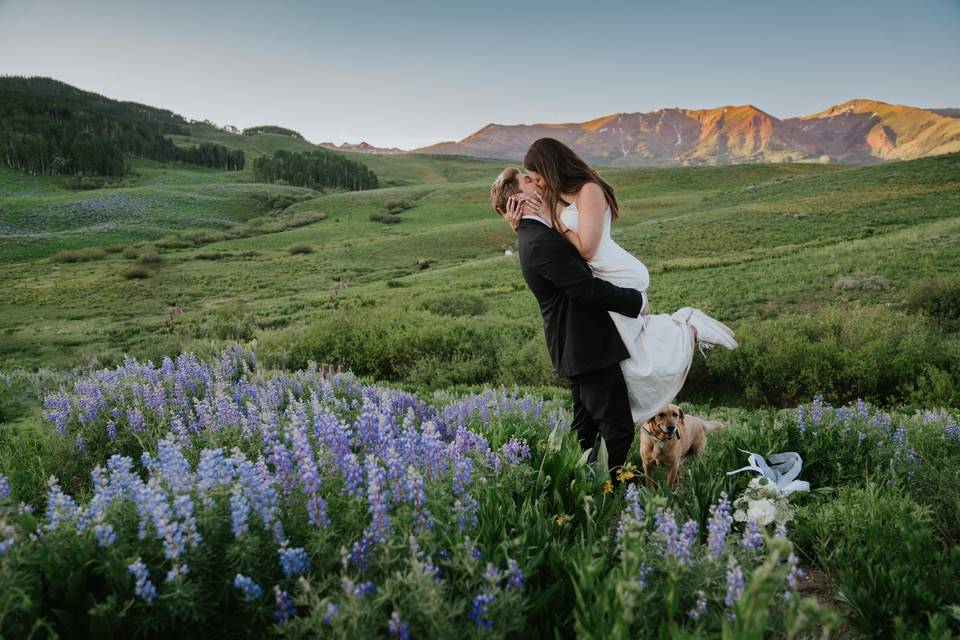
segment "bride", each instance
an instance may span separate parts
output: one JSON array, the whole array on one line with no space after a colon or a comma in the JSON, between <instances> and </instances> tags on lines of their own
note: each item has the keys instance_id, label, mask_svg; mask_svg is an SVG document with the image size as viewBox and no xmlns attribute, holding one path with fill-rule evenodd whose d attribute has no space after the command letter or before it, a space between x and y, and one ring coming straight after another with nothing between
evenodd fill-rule
<instances>
[{"instance_id":1,"label":"bride","mask_svg":"<svg viewBox=\"0 0 960 640\"><path fill-rule=\"evenodd\" d=\"M639 289L645 296L650 280L648 270L642 262L615 242L610 232L612 222L619 217L619 206L612 187L566 145L552 138L540 138L532 144L523 159L527 176L518 176L516 170L505 170L499 181L512 171L517 184L515 198L524 201L523 207L510 207L509 223L516 229L523 214L540 216L576 247L596 276L618 286ZM620 363L627 389L634 423L643 423L657 413L662 406L672 401L682 388L691 365L695 342L710 346L719 344L731 350L738 346L731 329L696 308L684 307L671 314L650 314L648 302L640 317L632 318L613 312L609 312L630 357Z\"/></svg>"}]
</instances>

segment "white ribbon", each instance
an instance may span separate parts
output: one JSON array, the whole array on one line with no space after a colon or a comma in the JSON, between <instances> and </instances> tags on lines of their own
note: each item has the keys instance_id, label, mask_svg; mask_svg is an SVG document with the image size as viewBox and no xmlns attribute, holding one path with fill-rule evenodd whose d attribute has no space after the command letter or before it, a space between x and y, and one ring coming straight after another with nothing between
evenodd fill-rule
<instances>
[{"instance_id":1,"label":"white ribbon","mask_svg":"<svg viewBox=\"0 0 960 640\"><path fill-rule=\"evenodd\" d=\"M748 454L748 466L729 472L725 475L731 475L745 471L756 471L776 485L785 496L797 491L808 492L810 487L809 482L797 480L802 468L802 458L797 452L776 453L769 456L770 464L761 455L744 450L738 449L744 453Z\"/></svg>"}]
</instances>

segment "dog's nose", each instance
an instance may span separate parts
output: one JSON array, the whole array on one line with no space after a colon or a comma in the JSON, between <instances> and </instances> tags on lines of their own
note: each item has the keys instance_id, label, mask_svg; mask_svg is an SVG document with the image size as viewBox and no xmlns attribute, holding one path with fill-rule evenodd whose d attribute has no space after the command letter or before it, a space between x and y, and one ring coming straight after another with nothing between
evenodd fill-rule
<instances>
[{"instance_id":1,"label":"dog's nose","mask_svg":"<svg viewBox=\"0 0 960 640\"><path fill-rule=\"evenodd\" d=\"M672 433L675 432L676 428L676 426L671 424L666 426L667 430L668 433Z\"/></svg>"}]
</instances>

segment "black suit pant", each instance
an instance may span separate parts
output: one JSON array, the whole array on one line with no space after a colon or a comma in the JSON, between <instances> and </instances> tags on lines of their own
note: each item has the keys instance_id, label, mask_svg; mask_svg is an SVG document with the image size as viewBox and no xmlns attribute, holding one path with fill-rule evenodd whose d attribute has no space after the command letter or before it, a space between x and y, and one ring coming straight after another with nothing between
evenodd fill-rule
<instances>
[{"instance_id":1,"label":"black suit pant","mask_svg":"<svg viewBox=\"0 0 960 640\"><path fill-rule=\"evenodd\" d=\"M619 362L601 369L578 374L569 378L573 400L573 423L570 427L577 433L582 451L592 448L588 461L596 461L599 437L603 437L607 447L609 467L614 484L619 484L616 478L616 470L625 463L635 432L625 383Z\"/></svg>"}]
</instances>

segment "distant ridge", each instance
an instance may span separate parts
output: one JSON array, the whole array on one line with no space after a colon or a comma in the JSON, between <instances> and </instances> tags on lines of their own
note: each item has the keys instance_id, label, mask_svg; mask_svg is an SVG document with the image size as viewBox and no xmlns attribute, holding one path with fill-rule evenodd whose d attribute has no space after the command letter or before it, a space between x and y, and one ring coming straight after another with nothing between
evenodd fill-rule
<instances>
[{"instance_id":1,"label":"distant ridge","mask_svg":"<svg viewBox=\"0 0 960 640\"><path fill-rule=\"evenodd\" d=\"M860 165L892 160L903 160L960 151L960 109L933 110L856 98L810 115L779 119L751 104L702 109L667 108L647 113L617 113L581 123L510 125L489 124L458 142L449 141L417 149L417 153L452 154L519 161L531 143L542 136L554 137L571 146L589 162L625 166L711 165L756 162L835 162Z\"/></svg>"},{"instance_id":2,"label":"distant ridge","mask_svg":"<svg viewBox=\"0 0 960 640\"><path fill-rule=\"evenodd\" d=\"M341 145L337 145L331 142L320 142L317 146L333 150L373 154L397 154L406 153L408 152L398 148L382 148L371 145L364 140L358 144L342 143Z\"/></svg>"}]
</instances>

